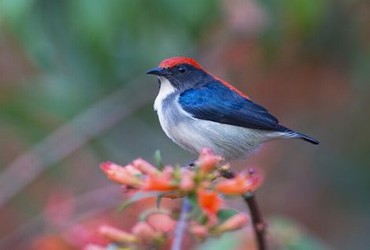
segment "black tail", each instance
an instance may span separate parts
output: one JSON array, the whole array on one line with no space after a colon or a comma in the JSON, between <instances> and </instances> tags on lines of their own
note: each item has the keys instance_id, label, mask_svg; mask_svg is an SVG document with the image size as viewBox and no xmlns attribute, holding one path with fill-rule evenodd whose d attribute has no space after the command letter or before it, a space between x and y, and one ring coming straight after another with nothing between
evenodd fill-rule
<instances>
[{"instance_id":1,"label":"black tail","mask_svg":"<svg viewBox=\"0 0 370 250\"><path fill-rule=\"evenodd\" d=\"M292 130L288 128L281 125L279 125L279 131L282 132L286 133L286 134L288 138L294 138L301 139L305 141L309 142L315 145L318 145L320 142L317 140L311 137L306 135Z\"/></svg>"},{"instance_id":2,"label":"black tail","mask_svg":"<svg viewBox=\"0 0 370 250\"><path fill-rule=\"evenodd\" d=\"M296 132L294 133L298 136L295 138L299 138L311 143L317 145L320 143L319 141L313 138L301 133Z\"/></svg>"}]
</instances>

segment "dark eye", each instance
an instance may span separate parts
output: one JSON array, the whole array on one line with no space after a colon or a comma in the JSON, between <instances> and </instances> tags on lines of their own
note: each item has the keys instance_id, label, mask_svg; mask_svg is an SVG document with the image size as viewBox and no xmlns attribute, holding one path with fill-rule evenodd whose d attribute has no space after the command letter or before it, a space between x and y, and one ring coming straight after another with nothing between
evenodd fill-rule
<instances>
[{"instance_id":1,"label":"dark eye","mask_svg":"<svg viewBox=\"0 0 370 250\"><path fill-rule=\"evenodd\" d=\"M184 67L181 66L178 68L178 72L180 73L184 73L188 70Z\"/></svg>"}]
</instances>

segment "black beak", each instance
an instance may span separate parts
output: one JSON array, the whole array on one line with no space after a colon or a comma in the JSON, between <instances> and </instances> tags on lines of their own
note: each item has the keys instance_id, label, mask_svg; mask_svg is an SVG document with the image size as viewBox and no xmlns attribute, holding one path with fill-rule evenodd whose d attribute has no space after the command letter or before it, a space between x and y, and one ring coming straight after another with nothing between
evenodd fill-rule
<instances>
[{"instance_id":1,"label":"black beak","mask_svg":"<svg viewBox=\"0 0 370 250\"><path fill-rule=\"evenodd\" d=\"M146 74L150 74L154 75L159 76L163 75L164 71L164 69L160 67L155 67L157 68L154 68L146 72Z\"/></svg>"}]
</instances>

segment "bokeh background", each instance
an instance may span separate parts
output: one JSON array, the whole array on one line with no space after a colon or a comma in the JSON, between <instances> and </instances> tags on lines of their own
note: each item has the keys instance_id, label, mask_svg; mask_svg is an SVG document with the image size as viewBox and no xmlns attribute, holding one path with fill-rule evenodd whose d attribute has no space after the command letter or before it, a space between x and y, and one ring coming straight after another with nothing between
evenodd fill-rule
<instances>
[{"instance_id":1,"label":"bokeh background","mask_svg":"<svg viewBox=\"0 0 370 250\"><path fill-rule=\"evenodd\" d=\"M68 0L60 1L38 0L0 0L0 249L80 249L86 242L97 241L94 232L101 223L115 221L126 227L135 216L135 208L123 217L113 211L122 200L121 190L107 181L97 166L101 161L109 160L124 164L139 156L150 160L156 150L160 149L165 163L184 163L194 157L173 144L162 131L152 107L158 88L156 80L144 73L165 58L178 55L194 57L211 72L233 83L277 116L283 124L318 138L322 143L317 147L297 141L278 141L266 144L249 160L235 163L236 167L256 166L264 171L266 180L258 196L264 214L282 228L281 239L293 240L299 230L304 231L321 244L304 248L297 245L288 249L367 249L370 245L370 110L370 2L365 0L189 0L185 1L163 0Z\"/></svg>"}]
</instances>

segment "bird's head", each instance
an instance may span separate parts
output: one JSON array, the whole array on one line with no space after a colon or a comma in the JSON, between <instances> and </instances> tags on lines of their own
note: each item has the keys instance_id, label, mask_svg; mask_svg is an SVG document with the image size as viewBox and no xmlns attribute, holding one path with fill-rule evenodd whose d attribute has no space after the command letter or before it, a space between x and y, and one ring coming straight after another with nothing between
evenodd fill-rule
<instances>
[{"instance_id":1,"label":"bird's head","mask_svg":"<svg viewBox=\"0 0 370 250\"><path fill-rule=\"evenodd\" d=\"M200 64L191 58L183 57L173 57L163 60L159 65L159 66L148 71L147 74L156 75L161 83L164 80L168 80L173 87L177 90L184 90L188 89L193 88L207 82L213 78L207 72L202 69Z\"/></svg>"}]
</instances>

